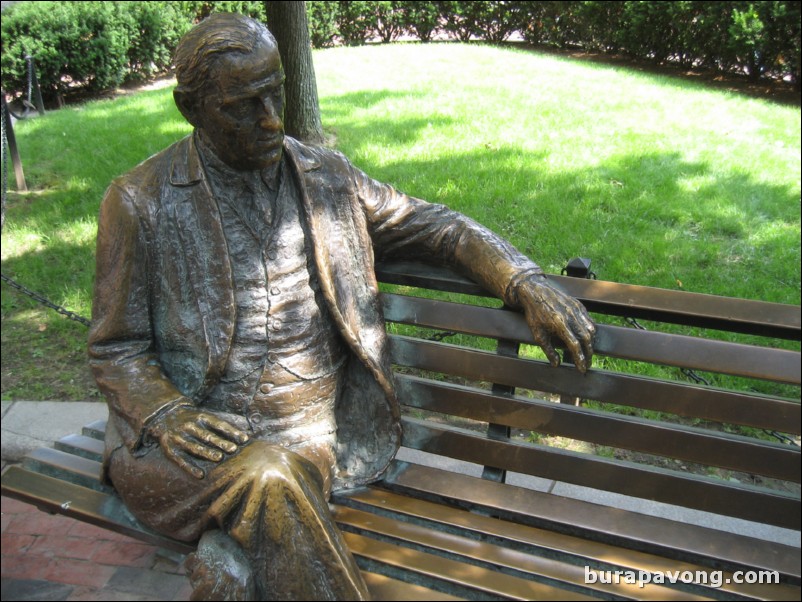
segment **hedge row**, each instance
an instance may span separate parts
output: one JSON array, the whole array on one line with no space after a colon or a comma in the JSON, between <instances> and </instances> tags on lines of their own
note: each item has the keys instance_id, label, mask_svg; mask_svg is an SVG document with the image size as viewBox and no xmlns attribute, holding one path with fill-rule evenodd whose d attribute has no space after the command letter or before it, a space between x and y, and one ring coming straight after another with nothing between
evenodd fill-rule
<instances>
[{"instance_id":1,"label":"hedge row","mask_svg":"<svg viewBox=\"0 0 802 602\"><path fill-rule=\"evenodd\" d=\"M765 77L788 79L800 85L800 2L787 1L557 1L328 1L307 1L311 39L315 48L341 44L356 45L375 40L389 43L404 35L427 42L439 35L464 41L478 39L498 44L516 33L531 44L576 48L629 55L634 58L743 73L754 79ZM264 19L263 2L241 1L149 1L125 2L21 2L4 11L2 22L2 89L18 95L27 89L26 55L33 55L46 101L79 88L93 94L132 80L146 79L169 68L170 58L180 36L193 24L214 11L242 12Z\"/></svg>"},{"instance_id":2,"label":"hedge row","mask_svg":"<svg viewBox=\"0 0 802 602\"><path fill-rule=\"evenodd\" d=\"M169 69L173 52L180 37L196 22L214 11L244 12L259 18L264 18L263 2L211 2L189 1L176 2L151 0L126 2L19 2L3 12L2 23L2 88L9 93L19 95L26 91L28 72L25 55L34 56L38 78L45 101L52 101L59 96L78 91L94 94L117 87L126 82L146 79Z\"/></svg>"},{"instance_id":3,"label":"hedge row","mask_svg":"<svg viewBox=\"0 0 802 602\"><path fill-rule=\"evenodd\" d=\"M753 79L764 77L788 79L800 85L800 3L792 1L609 1L473 1L419 1L308 1L312 42L317 48L337 43L360 44L372 38L388 43L405 33L427 43L437 34L465 41L476 39L498 44L517 34L531 44L574 48L620 54L661 63L669 62L685 66L696 66L746 74Z\"/></svg>"}]
</instances>

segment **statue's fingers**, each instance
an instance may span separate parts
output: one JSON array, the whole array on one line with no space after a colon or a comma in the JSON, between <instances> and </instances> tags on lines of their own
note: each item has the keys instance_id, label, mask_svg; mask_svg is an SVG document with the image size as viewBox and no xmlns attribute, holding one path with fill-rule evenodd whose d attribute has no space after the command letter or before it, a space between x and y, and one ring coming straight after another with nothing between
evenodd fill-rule
<instances>
[{"instance_id":1,"label":"statue's fingers","mask_svg":"<svg viewBox=\"0 0 802 602\"><path fill-rule=\"evenodd\" d=\"M584 360L582 368L578 363L577 365L583 372L591 367L594 352L593 345L596 329L594 324L589 318L584 310L577 316L574 325L573 332L576 338L578 348L582 355Z\"/></svg>"},{"instance_id":2,"label":"statue's fingers","mask_svg":"<svg viewBox=\"0 0 802 602\"><path fill-rule=\"evenodd\" d=\"M177 452L175 448L169 445L163 445L163 452L166 457L177 465L183 470L195 478L199 479L203 479L205 475L204 471L190 462L181 454Z\"/></svg>"},{"instance_id":3,"label":"statue's fingers","mask_svg":"<svg viewBox=\"0 0 802 602\"><path fill-rule=\"evenodd\" d=\"M213 432L195 424L190 424L185 428L185 432L211 447L215 447L227 453L233 453L237 451L238 446L230 440L222 438ZM221 456L218 458L206 458L214 461L218 461L223 458Z\"/></svg>"},{"instance_id":4,"label":"statue's fingers","mask_svg":"<svg viewBox=\"0 0 802 602\"><path fill-rule=\"evenodd\" d=\"M576 323L575 319L568 321L560 314L556 314L553 319L552 327L554 336L560 339L570 355L574 364L580 371L585 372L587 367L585 355L580 340L571 325Z\"/></svg>"},{"instance_id":5,"label":"statue's fingers","mask_svg":"<svg viewBox=\"0 0 802 602\"><path fill-rule=\"evenodd\" d=\"M583 372L591 366L593 354L593 342L596 331L595 325L588 314L584 306L578 300L571 298L572 304L569 323L571 327L570 330L577 342L578 348L584 359L584 368L580 367L580 363L576 364ZM578 356L570 347L568 339L565 342L574 357Z\"/></svg>"},{"instance_id":6,"label":"statue's fingers","mask_svg":"<svg viewBox=\"0 0 802 602\"><path fill-rule=\"evenodd\" d=\"M582 372L586 372L589 364L588 360L588 356L585 349L578 338L572 334L568 334L562 339L574 361L575 366Z\"/></svg>"},{"instance_id":7,"label":"statue's fingers","mask_svg":"<svg viewBox=\"0 0 802 602\"><path fill-rule=\"evenodd\" d=\"M228 422L210 414L204 414L203 419L204 425L230 440L240 444L246 443L249 439L248 434Z\"/></svg>"},{"instance_id":8,"label":"statue's fingers","mask_svg":"<svg viewBox=\"0 0 802 602\"><path fill-rule=\"evenodd\" d=\"M535 342L544 352L552 366L556 367L560 365L561 360L559 354L551 343L551 339L547 332L538 324L530 320L528 320Z\"/></svg>"},{"instance_id":9,"label":"statue's fingers","mask_svg":"<svg viewBox=\"0 0 802 602\"><path fill-rule=\"evenodd\" d=\"M586 362L586 369L590 368L592 364L592 359L594 354L593 343L593 339L595 335L595 327L591 330L585 330L586 334L580 339L584 354Z\"/></svg>"},{"instance_id":10,"label":"statue's fingers","mask_svg":"<svg viewBox=\"0 0 802 602\"><path fill-rule=\"evenodd\" d=\"M176 436L176 445L180 450L193 457L204 460L218 462L224 458L222 451L206 444L180 435Z\"/></svg>"}]
</instances>

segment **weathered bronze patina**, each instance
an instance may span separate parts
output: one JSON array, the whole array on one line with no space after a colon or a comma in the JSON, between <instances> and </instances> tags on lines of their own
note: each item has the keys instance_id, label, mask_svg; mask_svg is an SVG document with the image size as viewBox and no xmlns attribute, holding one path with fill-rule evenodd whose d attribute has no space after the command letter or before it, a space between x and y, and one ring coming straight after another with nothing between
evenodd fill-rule
<instances>
[{"instance_id":1,"label":"weathered bronze patina","mask_svg":"<svg viewBox=\"0 0 802 602\"><path fill-rule=\"evenodd\" d=\"M582 372L591 364L593 325L580 303L549 286L541 269L500 238L457 212L413 198L369 178L334 151L308 146L283 135L284 75L275 40L263 25L241 16L215 14L187 34L176 51L176 103L195 132L137 167L111 185L100 208L96 285L89 347L91 364L110 409L105 461L107 474L133 513L148 526L181 540L201 542L188 563L197 599L364 599L369 595L358 569L330 515L326 502L331 490L357 486L378 478L394 455L400 440L399 416L374 270L374 257L413 257L454 266L521 311L553 364L560 363L551 341L561 340Z\"/></svg>"}]
</instances>

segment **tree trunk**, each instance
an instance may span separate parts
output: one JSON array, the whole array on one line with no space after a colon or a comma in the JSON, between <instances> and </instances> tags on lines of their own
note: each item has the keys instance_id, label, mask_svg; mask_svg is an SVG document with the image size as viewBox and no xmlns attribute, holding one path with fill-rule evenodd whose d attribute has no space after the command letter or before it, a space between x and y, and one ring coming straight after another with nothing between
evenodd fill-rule
<instances>
[{"instance_id":1,"label":"tree trunk","mask_svg":"<svg viewBox=\"0 0 802 602\"><path fill-rule=\"evenodd\" d=\"M264 1L268 27L277 41L286 77L286 85L285 130L287 134L302 141L319 145L324 141L314 69L306 13L306 3L302 1Z\"/></svg>"}]
</instances>

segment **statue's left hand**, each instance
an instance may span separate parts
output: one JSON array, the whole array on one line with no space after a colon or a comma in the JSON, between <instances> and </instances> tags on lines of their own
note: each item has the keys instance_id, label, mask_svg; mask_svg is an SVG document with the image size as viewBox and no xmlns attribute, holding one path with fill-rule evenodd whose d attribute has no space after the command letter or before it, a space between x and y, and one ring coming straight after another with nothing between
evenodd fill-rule
<instances>
[{"instance_id":1,"label":"statue's left hand","mask_svg":"<svg viewBox=\"0 0 802 602\"><path fill-rule=\"evenodd\" d=\"M560 364L560 357L555 349L552 340L557 339L562 341L570 354L576 367L583 373L591 366L593 351L593 339L596 329L584 306L574 298L550 286L542 275L534 275L522 280L517 286L515 290L520 307L523 311L536 342L543 350L552 365L556 367Z\"/></svg>"},{"instance_id":2,"label":"statue's left hand","mask_svg":"<svg viewBox=\"0 0 802 602\"><path fill-rule=\"evenodd\" d=\"M203 460L217 463L223 460L226 454L232 454L249 441L249 436L244 430L211 412L201 410L194 407L176 407L161 416L148 427L149 435L158 441L165 456L189 474L198 479L204 478L206 472L198 465L197 460Z\"/></svg>"}]
</instances>

